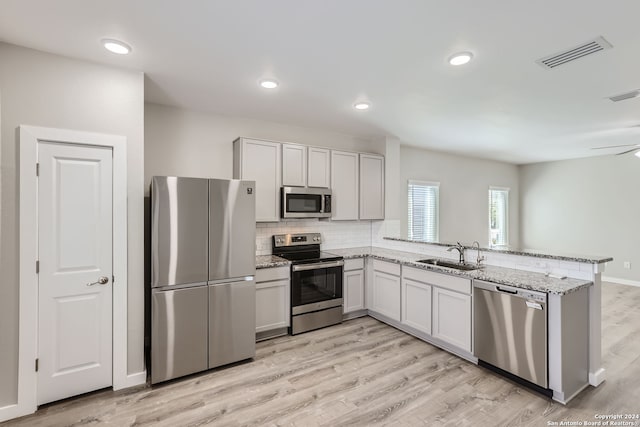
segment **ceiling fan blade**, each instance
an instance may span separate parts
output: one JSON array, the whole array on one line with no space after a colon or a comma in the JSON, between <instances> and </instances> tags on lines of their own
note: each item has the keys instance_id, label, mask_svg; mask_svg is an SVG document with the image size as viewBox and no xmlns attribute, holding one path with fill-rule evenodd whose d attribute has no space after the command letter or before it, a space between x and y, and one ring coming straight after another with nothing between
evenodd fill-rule
<instances>
[{"instance_id":1,"label":"ceiling fan blade","mask_svg":"<svg viewBox=\"0 0 640 427\"><path fill-rule=\"evenodd\" d=\"M640 145L638 144L627 144L623 145L618 145L608 146L594 147L590 148L593 150L604 149L616 148L627 147L640 147Z\"/></svg>"},{"instance_id":2,"label":"ceiling fan blade","mask_svg":"<svg viewBox=\"0 0 640 427\"><path fill-rule=\"evenodd\" d=\"M631 149L620 153L615 154L618 155L622 155L630 153L636 151L640 150L640 148L633 148L635 149Z\"/></svg>"}]
</instances>

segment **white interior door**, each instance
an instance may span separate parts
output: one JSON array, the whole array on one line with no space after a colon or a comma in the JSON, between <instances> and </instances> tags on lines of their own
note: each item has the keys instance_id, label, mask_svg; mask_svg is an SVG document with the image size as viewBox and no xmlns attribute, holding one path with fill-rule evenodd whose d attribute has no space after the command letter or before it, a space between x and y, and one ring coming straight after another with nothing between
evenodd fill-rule
<instances>
[{"instance_id":1,"label":"white interior door","mask_svg":"<svg viewBox=\"0 0 640 427\"><path fill-rule=\"evenodd\" d=\"M38 299L38 346L37 401L38 405L113 385L112 383L112 148L38 142L39 177L38 182L38 248L39 266Z\"/></svg>"}]
</instances>

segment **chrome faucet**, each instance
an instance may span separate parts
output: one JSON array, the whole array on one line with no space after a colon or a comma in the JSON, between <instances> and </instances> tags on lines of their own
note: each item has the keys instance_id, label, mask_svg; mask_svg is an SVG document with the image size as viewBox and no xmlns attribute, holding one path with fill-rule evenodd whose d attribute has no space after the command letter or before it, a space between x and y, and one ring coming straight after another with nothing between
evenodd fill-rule
<instances>
[{"instance_id":1,"label":"chrome faucet","mask_svg":"<svg viewBox=\"0 0 640 427\"><path fill-rule=\"evenodd\" d=\"M472 248L474 248L475 247L477 251L477 257L476 262L477 266L480 266L482 261L486 258L485 257L480 255L480 245L478 241L474 241L472 244Z\"/></svg>"},{"instance_id":2,"label":"chrome faucet","mask_svg":"<svg viewBox=\"0 0 640 427\"><path fill-rule=\"evenodd\" d=\"M459 253L459 263L464 264L465 261L464 256L464 246L459 242L457 242L457 244L448 248L447 251L457 250Z\"/></svg>"}]
</instances>

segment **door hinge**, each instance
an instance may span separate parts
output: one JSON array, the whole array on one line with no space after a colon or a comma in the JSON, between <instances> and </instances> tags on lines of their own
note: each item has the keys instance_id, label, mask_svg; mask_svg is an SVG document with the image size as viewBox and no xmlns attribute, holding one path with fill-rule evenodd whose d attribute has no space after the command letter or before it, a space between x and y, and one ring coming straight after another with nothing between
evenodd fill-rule
<instances>
[{"instance_id":1,"label":"door hinge","mask_svg":"<svg viewBox=\"0 0 640 427\"><path fill-rule=\"evenodd\" d=\"M39 366L39 360L37 357L35 360L35 371L38 372Z\"/></svg>"},{"instance_id":2,"label":"door hinge","mask_svg":"<svg viewBox=\"0 0 640 427\"><path fill-rule=\"evenodd\" d=\"M39 274L39 260L37 260L36 263L36 274Z\"/></svg>"},{"instance_id":3,"label":"door hinge","mask_svg":"<svg viewBox=\"0 0 640 427\"><path fill-rule=\"evenodd\" d=\"M36 176L39 176L39 163L36 163Z\"/></svg>"}]
</instances>

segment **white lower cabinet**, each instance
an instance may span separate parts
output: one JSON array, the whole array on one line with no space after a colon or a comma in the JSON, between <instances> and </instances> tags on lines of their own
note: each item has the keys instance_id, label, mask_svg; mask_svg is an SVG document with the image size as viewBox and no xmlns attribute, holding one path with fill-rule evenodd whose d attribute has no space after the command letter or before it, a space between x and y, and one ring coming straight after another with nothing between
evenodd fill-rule
<instances>
[{"instance_id":1,"label":"white lower cabinet","mask_svg":"<svg viewBox=\"0 0 640 427\"><path fill-rule=\"evenodd\" d=\"M374 260L373 265L371 297L371 303L370 310L378 313L398 322L401 320L401 295L400 272L400 266L397 264Z\"/></svg>"},{"instance_id":2,"label":"white lower cabinet","mask_svg":"<svg viewBox=\"0 0 640 427\"><path fill-rule=\"evenodd\" d=\"M343 314L365 309L365 284L364 261L362 258L355 259L345 260L343 283Z\"/></svg>"},{"instance_id":3,"label":"white lower cabinet","mask_svg":"<svg viewBox=\"0 0 640 427\"><path fill-rule=\"evenodd\" d=\"M260 269L256 271L256 333L263 332L290 326L290 290L289 267L279 267L275 268Z\"/></svg>"},{"instance_id":4,"label":"white lower cabinet","mask_svg":"<svg viewBox=\"0 0 640 427\"><path fill-rule=\"evenodd\" d=\"M402 280L402 323L419 331L430 335L432 333L431 329L432 303L432 286L406 278Z\"/></svg>"},{"instance_id":5,"label":"white lower cabinet","mask_svg":"<svg viewBox=\"0 0 640 427\"><path fill-rule=\"evenodd\" d=\"M343 311L345 314L351 312L364 309L365 308L364 299L364 270L348 271L344 273L344 304Z\"/></svg>"},{"instance_id":6,"label":"white lower cabinet","mask_svg":"<svg viewBox=\"0 0 640 427\"><path fill-rule=\"evenodd\" d=\"M472 321L471 312L472 302L471 295L464 294L446 289L435 287L433 289L433 329L432 336L468 352L472 350L471 344L472 340Z\"/></svg>"}]
</instances>

